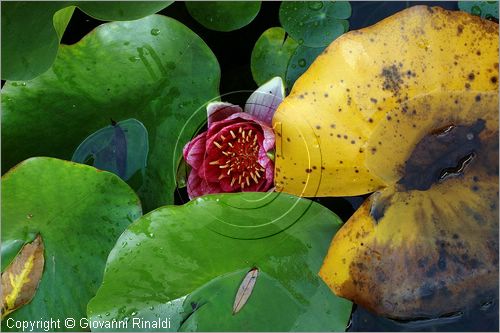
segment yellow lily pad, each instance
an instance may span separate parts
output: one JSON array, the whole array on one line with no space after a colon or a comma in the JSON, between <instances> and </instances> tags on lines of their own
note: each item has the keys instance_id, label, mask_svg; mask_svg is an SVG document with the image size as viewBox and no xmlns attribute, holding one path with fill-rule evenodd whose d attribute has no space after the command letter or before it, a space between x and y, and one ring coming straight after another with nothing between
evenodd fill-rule
<instances>
[{"instance_id":1,"label":"yellow lily pad","mask_svg":"<svg viewBox=\"0 0 500 333\"><path fill-rule=\"evenodd\" d=\"M394 15L371 27L343 35L328 47L297 82L274 116L273 123L277 134L276 173L275 181L277 190L304 196L347 196L374 192L335 236L319 274L337 295L345 297L379 314L400 319L442 316L496 299L498 291L498 24L461 12L451 12L437 7L415 6Z\"/></svg>"},{"instance_id":2,"label":"yellow lily pad","mask_svg":"<svg viewBox=\"0 0 500 333\"><path fill-rule=\"evenodd\" d=\"M273 122L277 136L277 147L275 181L277 190L304 196L343 196L370 193L389 184L378 176L364 163L371 152L368 148L368 143L377 125L392 110L400 108L403 104L420 95L441 91L498 91L498 24L461 12L451 12L437 7L415 6L394 15L368 28L347 33L338 38L318 57L305 74L298 79L290 94L279 107L274 117Z\"/></svg>"},{"instance_id":3,"label":"yellow lily pad","mask_svg":"<svg viewBox=\"0 0 500 333\"><path fill-rule=\"evenodd\" d=\"M490 93L473 97L474 104L469 103L473 94L443 94L420 97L406 104L413 110L427 110L428 117L418 118L428 134L422 138L411 125L416 119L412 112L402 113L391 121L380 122L374 133L385 133L379 137L397 135L399 147L392 143L368 158L369 165L383 173L384 179L393 184L374 193L350 219L335 237L319 274L336 294L352 300L378 313L395 318L435 317L463 310L467 306L480 304L496 299L498 288L498 94ZM452 103L444 103L450 98ZM436 127L440 132L432 132Z\"/></svg>"}]
</instances>

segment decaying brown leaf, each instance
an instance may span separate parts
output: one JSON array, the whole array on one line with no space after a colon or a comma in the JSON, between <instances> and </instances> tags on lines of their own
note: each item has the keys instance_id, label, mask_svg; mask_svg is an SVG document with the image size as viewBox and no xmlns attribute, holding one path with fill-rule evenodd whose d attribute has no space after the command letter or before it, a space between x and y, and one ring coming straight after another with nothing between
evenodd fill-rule
<instances>
[{"instance_id":1,"label":"decaying brown leaf","mask_svg":"<svg viewBox=\"0 0 500 333\"><path fill-rule=\"evenodd\" d=\"M241 310L248 300L252 292L256 282L259 272L258 268L252 268L246 275L237 292L233 306L233 315L237 313Z\"/></svg>"},{"instance_id":2,"label":"decaying brown leaf","mask_svg":"<svg viewBox=\"0 0 500 333\"><path fill-rule=\"evenodd\" d=\"M44 243L39 233L33 242L25 244L19 253L1 275L2 295L2 302L1 315L2 319L9 314L31 301L35 294L43 273L44 263Z\"/></svg>"}]
</instances>

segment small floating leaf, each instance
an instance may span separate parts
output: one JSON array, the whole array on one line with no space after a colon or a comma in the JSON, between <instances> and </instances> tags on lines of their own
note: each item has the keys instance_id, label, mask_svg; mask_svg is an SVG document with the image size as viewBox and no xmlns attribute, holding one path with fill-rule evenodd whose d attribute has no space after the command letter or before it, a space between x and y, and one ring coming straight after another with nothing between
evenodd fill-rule
<instances>
[{"instance_id":1,"label":"small floating leaf","mask_svg":"<svg viewBox=\"0 0 500 333\"><path fill-rule=\"evenodd\" d=\"M260 10L261 5L261 1L246 1L242 2L232 1L189 1L185 3L188 11L193 18L206 28L217 31L223 31L225 32L239 29L249 24L256 17Z\"/></svg>"},{"instance_id":2,"label":"small floating leaf","mask_svg":"<svg viewBox=\"0 0 500 333\"><path fill-rule=\"evenodd\" d=\"M233 306L233 314L237 314L241 310L248 300L255 286L256 280L258 276L259 272L258 268L253 268L248 272L240 286L237 292Z\"/></svg>"},{"instance_id":3,"label":"small floating leaf","mask_svg":"<svg viewBox=\"0 0 500 333\"><path fill-rule=\"evenodd\" d=\"M284 79L288 63L295 49L297 48L298 44L293 38L287 37L284 29L280 27L274 27L265 31L258 39L252 51L251 60L251 68L253 79L259 86L274 77L278 76Z\"/></svg>"},{"instance_id":4,"label":"small floating leaf","mask_svg":"<svg viewBox=\"0 0 500 333\"><path fill-rule=\"evenodd\" d=\"M498 20L499 16L499 6L498 1L459 1L458 4L459 9L465 12L488 19L495 18Z\"/></svg>"},{"instance_id":5,"label":"small floating leaf","mask_svg":"<svg viewBox=\"0 0 500 333\"><path fill-rule=\"evenodd\" d=\"M43 272L44 264L44 243L39 233L34 241L23 246L21 250L14 260L1 275L2 297L2 304L1 313L2 319L7 315L31 301L35 294Z\"/></svg>"},{"instance_id":6,"label":"small floating leaf","mask_svg":"<svg viewBox=\"0 0 500 333\"><path fill-rule=\"evenodd\" d=\"M147 130L141 122L135 119L128 119L106 127L99 130L88 137L81 143L73 154L72 161L80 163L85 163L91 156L93 159L93 166L99 169L109 171L114 173L124 180L129 180L136 172L140 170L144 173L147 162L147 157L149 148L148 141L148 134Z\"/></svg>"},{"instance_id":7,"label":"small floating leaf","mask_svg":"<svg viewBox=\"0 0 500 333\"><path fill-rule=\"evenodd\" d=\"M348 1L283 1L280 7L279 16L280 21L287 33L301 44L311 47L324 47L331 43L333 40L348 30L348 22L346 19L351 16L351 7Z\"/></svg>"}]
</instances>

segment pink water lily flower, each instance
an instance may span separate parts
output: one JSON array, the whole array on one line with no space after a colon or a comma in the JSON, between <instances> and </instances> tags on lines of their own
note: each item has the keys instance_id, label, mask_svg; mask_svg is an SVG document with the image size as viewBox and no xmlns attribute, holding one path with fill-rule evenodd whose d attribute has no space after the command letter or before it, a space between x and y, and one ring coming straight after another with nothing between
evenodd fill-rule
<instances>
[{"instance_id":1,"label":"pink water lily flower","mask_svg":"<svg viewBox=\"0 0 500 333\"><path fill-rule=\"evenodd\" d=\"M275 77L257 89L246 102L244 112L239 106L223 102L214 102L207 105L208 130L200 134L190 141L184 148L183 153L185 160L191 167L187 182L187 189L190 198L212 193L251 191L267 191L273 186L274 164L271 153L274 149L275 138L271 123L275 110L284 97L284 86L281 78Z\"/></svg>"}]
</instances>

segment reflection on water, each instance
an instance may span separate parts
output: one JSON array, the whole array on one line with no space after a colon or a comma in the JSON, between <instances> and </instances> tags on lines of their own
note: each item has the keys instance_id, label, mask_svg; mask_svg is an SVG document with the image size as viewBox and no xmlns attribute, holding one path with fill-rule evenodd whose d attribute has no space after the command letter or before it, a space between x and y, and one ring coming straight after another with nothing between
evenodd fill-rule
<instances>
[{"instance_id":1,"label":"reflection on water","mask_svg":"<svg viewBox=\"0 0 500 333\"><path fill-rule=\"evenodd\" d=\"M498 297L495 301L486 303L474 309L468 310L462 313L451 314L442 318L417 320L413 321L397 321L375 315L360 306L355 306L352 314L351 321L348 332L365 331L449 331L492 331L494 332L499 330L499 316Z\"/></svg>"}]
</instances>

